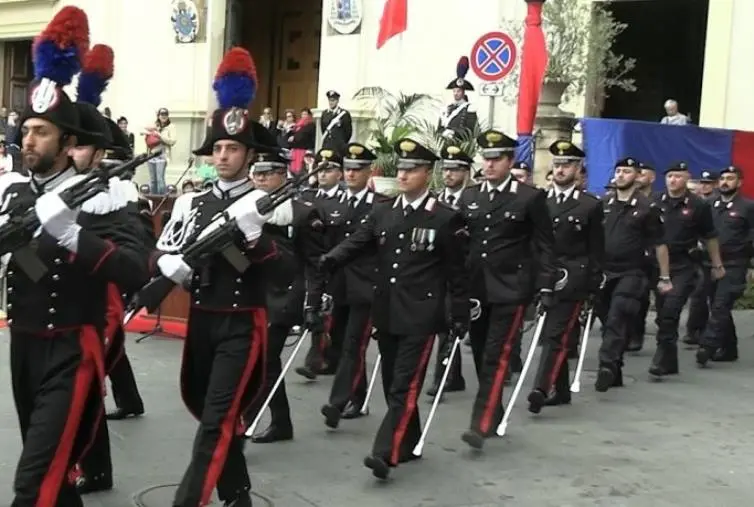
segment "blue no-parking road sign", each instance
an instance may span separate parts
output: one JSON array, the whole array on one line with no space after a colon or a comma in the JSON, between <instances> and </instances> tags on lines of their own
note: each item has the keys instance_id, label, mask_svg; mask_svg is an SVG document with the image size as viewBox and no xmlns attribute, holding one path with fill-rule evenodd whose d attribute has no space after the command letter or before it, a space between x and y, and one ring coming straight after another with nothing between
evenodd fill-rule
<instances>
[{"instance_id":1,"label":"blue no-parking road sign","mask_svg":"<svg viewBox=\"0 0 754 507\"><path fill-rule=\"evenodd\" d=\"M475 74L482 80L491 82L498 81L505 77L513 68L516 62L517 56L517 48L512 38L504 32L489 32L480 37L474 45L471 52L470 59L471 67Z\"/></svg>"}]
</instances>

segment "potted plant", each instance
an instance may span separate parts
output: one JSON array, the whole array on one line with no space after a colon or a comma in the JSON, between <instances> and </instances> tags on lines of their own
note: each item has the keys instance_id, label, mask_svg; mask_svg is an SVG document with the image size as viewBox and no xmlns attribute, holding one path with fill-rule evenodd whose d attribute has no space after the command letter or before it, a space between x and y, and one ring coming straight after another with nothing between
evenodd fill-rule
<instances>
[{"instance_id":1,"label":"potted plant","mask_svg":"<svg viewBox=\"0 0 754 507\"><path fill-rule=\"evenodd\" d=\"M397 157L393 147L398 140L405 137L420 137L427 124L426 117L434 114L437 107L437 100L428 94L408 94L400 93L396 95L381 87L364 87L353 96L365 110L374 110L375 116L366 132L365 144L373 150L377 156L375 164L375 174L372 178L376 191L390 195L396 193Z\"/></svg>"},{"instance_id":2,"label":"potted plant","mask_svg":"<svg viewBox=\"0 0 754 507\"><path fill-rule=\"evenodd\" d=\"M448 141L442 134L444 129L439 128L439 124L438 124L425 119L416 140L434 152L439 154ZM479 147L477 141L480 134L487 129L486 122L479 120L472 130L468 130L456 133L453 144L459 146L462 150L473 158L477 152ZM435 171L431 188L438 190L443 188L442 175L442 171Z\"/></svg>"},{"instance_id":3,"label":"potted plant","mask_svg":"<svg viewBox=\"0 0 754 507\"><path fill-rule=\"evenodd\" d=\"M548 48L549 58L540 100L541 105L551 105L557 108L562 101L580 96L588 90L592 91L587 99L587 106L600 108L609 89L618 88L631 92L636 91L635 80L629 77L636 65L636 60L615 53L612 48L618 35L624 31L628 25L617 21L609 9L610 0L599 2L589 2L570 0L546 0L543 6L542 23ZM521 47L523 42L524 27L522 22L505 21L503 27ZM504 98L509 104L517 101L519 71L517 67L509 79L511 85L506 87Z\"/></svg>"}]
</instances>

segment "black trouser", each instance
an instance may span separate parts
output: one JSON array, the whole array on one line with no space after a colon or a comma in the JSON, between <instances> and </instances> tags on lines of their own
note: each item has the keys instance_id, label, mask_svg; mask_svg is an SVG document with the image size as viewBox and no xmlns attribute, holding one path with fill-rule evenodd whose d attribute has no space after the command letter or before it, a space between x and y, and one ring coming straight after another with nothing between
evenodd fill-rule
<instances>
[{"instance_id":1,"label":"black trouser","mask_svg":"<svg viewBox=\"0 0 754 507\"><path fill-rule=\"evenodd\" d=\"M140 412L144 411L143 401L140 395L134 374L129 359L125 350L125 334L121 326L115 334L113 339L116 343L120 343L119 350L113 348L113 353L108 353L107 364L113 398L116 406L127 411ZM108 356L113 356L111 360Z\"/></svg>"},{"instance_id":2,"label":"black trouser","mask_svg":"<svg viewBox=\"0 0 754 507\"><path fill-rule=\"evenodd\" d=\"M366 362L366 352L370 341L372 328L371 315L371 305L353 305L344 307L337 307L338 311L334 313L336 326L345 325L345 331L342 352L329 397L329 404L343 410L349 401L358 406L362 404L366 396L367 385Z\"/></svg>"},{"instance_id":3,"label":"black trouser","mask_svg":"<svg viewBox=\"0 0 754 507\"><path fill-rule=\"evenodd\" d=\"M722 279L715 281L708 275L706 279L705 289L710 301L710 311L709 320L700 338L700 346L711 349L723 349L737 352L737 337L735 325L732 315L732 309L737 299L745 292L746 284L747 265L725 265L726 274Z\"/></svg>"},{"instance_id":4,"label":"black trouser","mask_svg":"<svg viewBox=\"0 0 754 507\"><path fill-rule=\"evenodd\" d=\"M334 320L334 314L325 316L325 327L323 332L310 335L310 346L304 360L304 366L314 373L320 373L327 359L328 351L330 348L331 337Z\"/></svg>"},{"instance_id":5,"label":"black trouser","mask_svg":"<svg viewBox=\"0 0 754 507\"><path fill-rule=\"evenodd\" d=\"M646 323L651 301L651 296L654 292L658 280L659 272L657 266L653 266L647 270L647 282L646 287L641 296L639 311L635 320L635 324L629 327L627 341L630 344L641 347L644 343L646 331Z\"/></svg>"},{"instance_id":6,"label":"black trouser","mask_svg":"<svg viewBox=\"0 0 754 507\"><path fill-rule=\"evenodd\" d=\"M246 407L260 391L260 384L264 382L263 360L267 346L267 332L266 313L264 309L232 312L211 312L191 308L181 370L181 385L183 400L190 411L200 423L194 440L191 458L173 502L173 507L195 507L208 504L215 485L221 501L231 501L242 492L250 489L250 480L243 453L243 436L236 433L240 415Z\"/></svg>"},{"instance_id":7,"label":"black trouser","mask_svg":"<svg viewBox=\"0 0 754 507\"><path fill-rule=\"evenodd\" d=\"M493 433L503 416L502 394L504 381L516 340L520 335L520 328L526 309L525 305L510 305L489 304L483 305L480 317L471 323L470 332L472 351L479 384L479 388L473 405L470 428L486 436Z\"/></svg>"},{"instance_id":8,"label":"black trouser","mask_svg":"<svg viewBox=\"0 0 754 507\"><path fill-rule=\"evenodd\" d=\"M678 333L681 314L686 303L694 288L697 275L696 265L690 264L671 265L671 282L673 287L671 291L665 294L656 293L655 303L657 318L657 333L656 337L658 346L676 347L678 339Z\"/></svg>"},{"instance_id":9,"label":"black trouser","mask_svg":"<svg viewBox=\"0 0 754 507\"><path fill-rule=\"evenodd\" d=\"M702 267L697 269L697 274L694 289L689 299L688 317L686 324L686 331L689 338L700 334L706 326L709 316L710 311L708 301L708 295L705 289L705 280L710 276L708 267Z\"/></svg>"},{"instance_id":10,"label":"black trouser","mask_svg":"<svg viewBox=\"0 0 754 507\"><path fill-rule=\"evenodd\" d=\"M564 300L558 301L548 310L542 334L542 351L535 381L534 386L545 393L549 394L559 376L564 364L567 364L569 350L573 345L573 334L578 332L580 326L579 317L583 305L583 301Z\"/></svg>"},{"instance_id":11,"label":"black trouser","mask_svg":"<svg viewBox=\"0 0 754 507\"><path fill-rule=\"evenodd\" d=\"M268 342L267 351L264 358L264 368L267 381L261 395L256 398L256 402L248 408L244 416L247 423L251 423L257 415L263 403L282 371L282 363L281 356L289 334L290 326L286 324L270 324L268 330ZM271 425L289 426L292 424L290 416L290 408L284 378L274 393L269 405L271 416Z\"/></svg>"},{"instance_id":12,"label":"black trouser","mask_svg":"<svg viewBox=\"0 0 754 507\"><path fill-rule=\"evenodd\" d=\"M602 332L602 342L599 352L599 360L601 365L622 366L622 360L629 333L635 324L641 305L640 299L645 292L647 282L646 275L637 271L613 276L609 278L599 298L596 310L601 317L603 323Z\"/></svg>"},{"instance_id":13,"label":"black trouser","mask_svg":"<svg viewBox=\"0 0 754 507\"><path fill-rule=\"evenodd\" d=\"M11 342L10 347L12 388L22 437L23 447L15 473L13 507L77 507L83 505L75 488L68 480L67 475L91 442L98 420L103 415L102 382L104 375L103 347L99 333L90 325L79 330L50 332L44 335L30 333L11 327Z\"/></svg>"},{"instance_id":14,"label":"black trouser","mask_svg":"<svg viewBox=\"0 0 754 507\"><path fill-rule=\"evenodd\" d=\"M382 356L382 374L383 388L387 405L387 411L379 428L373 444L372 455L385 460L388 464L395 466L409 457L421 434L421 427L417 401L424 381L434 342L435 335L397 335L380 333L378 340L379 351Z\"/></svg>"}]
</instances>

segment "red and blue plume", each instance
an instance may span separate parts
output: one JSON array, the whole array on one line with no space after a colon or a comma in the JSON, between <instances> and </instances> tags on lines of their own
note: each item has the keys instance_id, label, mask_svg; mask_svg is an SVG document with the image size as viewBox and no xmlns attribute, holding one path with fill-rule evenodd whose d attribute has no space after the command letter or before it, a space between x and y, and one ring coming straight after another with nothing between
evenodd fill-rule
<instances>
[{"instance_id":1,"label":"red and blue plume","mask_svg":"<svg viewBox=\"0 0 754 507\"><path fill-rule=\"evenodd\" d=\"M213 85L220 109L226 109L235 107L247 109L254 98L257 88L257 77L255 64L249 52L245 49L235 46L226 53L217 70Z\"/></svg>"},{"instance_id":2,"label":"red and blue plume","mask_svg":"<svg viewBox=\"0 0 754 507\"><path fill-rule=\"evenodd\" d=\"M103 44L97 44L86 54L77 87L77 101L88 103L96 107L101 104L101 97L114 73L114 54L111 47Z\"/></svg>"},{"instance_id":3,"label":"red and blue plume","mask_svg":"<svg viewBox=\"0 0 754 507\"><path fill-rule=\"evenodd\" d=\"M89 25L86 13L78 7L72 6L65 6L53 18L42 33L35 39L33 46L33 56L35 79L39 80L46 78L62 86L69 85L73 78L81 69L82 60L89 49L90 39Z\"/></svg>"},{"instance_id":4,"label":"red and blue plume","mask_svg":"<svg viewBox=\"0 0 754 507\"><path fill-rule=\"evenodd\" d=\"M457 64L456 73L458 79L464 79L468 72L470 67L470 63L468 57L462 56L459 60Z\"/></svg>"}]
</instances>

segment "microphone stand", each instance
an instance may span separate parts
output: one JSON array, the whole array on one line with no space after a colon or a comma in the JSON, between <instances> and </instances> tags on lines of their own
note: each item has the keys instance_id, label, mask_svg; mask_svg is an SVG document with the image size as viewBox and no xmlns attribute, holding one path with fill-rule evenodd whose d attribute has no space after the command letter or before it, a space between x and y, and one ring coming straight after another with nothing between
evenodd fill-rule
<instances>
[{"instance_id":1,"label":"microphone stand","mask_svg":"<svg viewBox=\"0 0 754 507\"><path fill-rule=\"evenodd\" d=\"M146 339L157 335L162 336L169 338L183 339L185 338L174 333L166 332L162 325L162 304L157 309L155 313L156 319L154 327L150 331L146 332L141 332L142 336L136 339L136 343L140 343Z\"/></svg>"}]
</instances>

